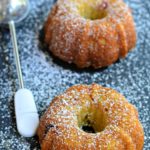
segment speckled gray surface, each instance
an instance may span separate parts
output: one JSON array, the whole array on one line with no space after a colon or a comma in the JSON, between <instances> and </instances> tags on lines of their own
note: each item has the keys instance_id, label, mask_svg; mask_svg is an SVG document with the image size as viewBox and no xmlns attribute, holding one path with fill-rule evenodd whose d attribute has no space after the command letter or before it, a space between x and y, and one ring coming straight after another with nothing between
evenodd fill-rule
<instances>
[{"instance_id":1,"label":"speckled gray surface","mask_svg":"<svg viewBox=\"0 0 150 150\"><path fill-rule=\"evenodd\" d=\"M72 85L77 84L84 83L88 84L94 82L98 83L105 86L114 88L123 94L130 102L136 106L139 112L140 119L143 125L145 133L145 141L144 150L150 150L150 33L150 5L149 0L125 0L132 7L138 36L137 46L125 59L118 62L107 68L95 71L88 69L82 71L78 70L73 66L62 62L54 58L40 46L39 38L39 34L45 19L53 2L52 0L30 0L32 8L28 17L17 28L17 34L20 53L20 57L23 71L23 76L26 87L32 90L34 94L39 113L42 114L45 110L54 96L59 94ZM14 111L13 96L18 87L18 83L13 56L12 46L11 46L9 33L7 29L0 29L0 150L35 150L39 149L37 137L31 138L24 138L19 135L16 130L16 127Z\"/></svg>"}]
</instances>

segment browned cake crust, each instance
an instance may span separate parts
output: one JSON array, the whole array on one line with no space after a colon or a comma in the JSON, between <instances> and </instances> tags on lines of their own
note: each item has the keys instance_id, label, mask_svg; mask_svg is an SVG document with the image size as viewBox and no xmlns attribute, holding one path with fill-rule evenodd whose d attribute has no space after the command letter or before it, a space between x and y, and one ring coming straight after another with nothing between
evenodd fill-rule
<instances>
[{"instance_id":1,"label":"browned cake crust","mask_svg":"<svg viewBox=\"0 0 150 150\"><path fill-rule=\"evenodd\" d=\"M108 66L118 60L118 58L122 58L126 56L129 51L135 46L136 42L136 34L133 20L132 16L131 11L127 5L121 0L94 0L94 2L90 2L93 0L58 0L53 7L45 24L44 31L45 29L45 43L49 46L49 50L56 56L65 61L69 63L74 63L80 68L88 67L91 66L95 68L99 68L103 67Z\"/></svg>"},{"instance_id":2,"label":"browned cake crust","mask_svg":"<svg viewBox=\"0 0 150 150\"><path fill-rule=\"evenodd\" d=\"M65 93L54 98L45 114L43 116L40 121L40 124L38 130L38 134L42 150L142 150L144 141L144 135L142 126L138 118L138 113L135 107L126 100L124 96L123 96L113 89L101 87L102 86L95 84L90 85L80 85L74 86L68 89ZM94 128L95 133L88 133L82 130L82 126L89 125Z\"/></svg>"}]
</instances>

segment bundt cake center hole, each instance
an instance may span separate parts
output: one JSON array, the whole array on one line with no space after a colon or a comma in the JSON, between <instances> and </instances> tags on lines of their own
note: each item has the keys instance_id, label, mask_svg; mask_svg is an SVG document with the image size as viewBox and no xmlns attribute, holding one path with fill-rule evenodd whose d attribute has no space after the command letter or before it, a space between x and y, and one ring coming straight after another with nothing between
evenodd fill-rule
<instances>
[{"instance_id":1,"label":"bundt cake center hole","mask_svg":"<svg viewBox=\"0 0 150 150\"><path fill-rule=\"evenodd\" d=\"M81 129L86 132L89 133L96 133L93 127L91 126L85 126L87 125L83 126L82 127Z\"/></svg>"},{"instance_id":2,"label":"bundt cake center hole","mask_svg":"<svg viewBox=\"0 0 150 150\"><path fill-rule=\"evenodd\" d=\"M87 108L87 104L83 107L80 110L77 115L78 127L85 132L89 133L93 133L93 134L104 131L107 125L108 125L107 118L107 114L108 108L104 108L104 107L101 103L101 102L97 103L90 103L90 106L89 104Z\"/></svg>"},{"instance_id":3,"label":"bundt cake center hole","mask_svg":"<svg viewBox=\"0 0 150 150\"><path fill-rule=\"evenodd\" d=\"M107 15L108 2L105 0L89 0L89 3L83 1L78 7L78 8L80 15L86 19L94 20L101 19L105 18Z\"/></svg>"}]
</instances>

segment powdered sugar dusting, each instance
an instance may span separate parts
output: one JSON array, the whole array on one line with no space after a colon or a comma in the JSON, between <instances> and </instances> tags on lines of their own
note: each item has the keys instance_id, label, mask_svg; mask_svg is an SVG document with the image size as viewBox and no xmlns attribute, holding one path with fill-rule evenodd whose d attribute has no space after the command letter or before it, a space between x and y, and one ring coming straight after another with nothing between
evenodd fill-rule
<instances>
[{"instance_id":1,"label":"powdered sugar dusting","mask_svg":"<svg viewBox=\"0 0 150 150\"><path fill-rule=\"evenodd\" d=\"M44 116L42 117L38 131L39 137L40 135L41 146L45 145L47 148L53 145L54 149L58 149L58 147L63 149L68 148L68 149L72 148L76 149L86 149L87 147L91 149L105 149L110 147L115 148L122 146L125 148L127 146L131 147L135 149L138 145L139 149L141 149L143 145L142 141L143 139L143 131L140 122L138 121L137 112L134 106L128 103L126 99L123 96L111 89L99 87L101 86L94 84L89 86L85 85L81 85L75 86L69 89L63 94L55 98ZM88 116L89 121L93 123L93 127L98 126L96 133L92 134L88 134L80 129L80 124L84 123L84 119ZM45 130L50 123L57 128L51 128L45 132ZM131 140L129 146L127 143L128 140ZM100 126L103 126L101 132L98 132L101 128ZM87 142L84 145L85 137ZM50 143L45 144L48 140ZM57 137L57 141L53 140ZM72 147L72 143L75 145ZM122 140L125 138L127 140Z\"/></svg>"},{"instance_id":2,"label":"powdered sugar dusting","mask_svg":"<svg viewBox=\"0 0 150 150\"><path fill-rule=\"evenodd\" d=\"M67 62L71 63L75 63L78 67L82 68L92 66L96 68L107 66L114 62L119 58L124 56L131 48L135 46L135 34L133 22L131 13L128 6L121 0L116 1L114 2L108 0L104 2L108 4L106 8L96 8L100 5L105 1L98 1L93 2L86 0L82 1L74 0L58 0L51 11L47 20L45 28L45 39L46 43L49 47L49 50L56 56ZM95 10L100 13L105 15L104 17L92 19L90 14L94 14L94 12L89 13L90 9ZM84 10L83 13L90 15L89 16L85 16L79 11ZM130 27L128 29L126 24ZM83 9L85 7L90 7ZM90 5L88 6L88 2Z\"/></svg>"},{"instance_id":3,"label":"powdered sugar dusting","mask_svg":"<svg viewBox=\"0 0 150 150\"><path fill-rule=\"evenodd\" d=\"M39 41L38 36L40 30L43 26L43 21L47 19L47 16L54 1L48 0L30 0L31 4L31 9L30 14L17 28L17 33L21 63L23 71L23 77L25 82L25 86L33 91L40 117L48 107L53 97L62 93L69 87L75 84L85 84L98 83L104 86L113 88L123 94L131 103L135 105L138 110L140 119L144 128L145 136L144 150L150 150L150 114L149 116L150 108L149 100L150 96L150 60L149 62L150 54L149 48L150 46L150 36L149 32L150 28L150 23L149 21L150 15L149 11L150 7L149 1L138 0L126 0L127 4L132 8L138 36L136 48L125 59L120 61L105 69L94 71L90 69L88 70L78 70L71 65L68 65L53 58L47 52L43 52L41 48L38 45ZM13 59L13 52L10 40L10 35L8 30L1 29L0 34L0 107L1 105L0 114L0 118L1 122L0 127L0 149L19 150L39 150L39 143L37 137L27 139L19 135L16 128L15 119L13 97L14 93L18 88L18 83L15 66Z\"/></svg>"}]
</instances>

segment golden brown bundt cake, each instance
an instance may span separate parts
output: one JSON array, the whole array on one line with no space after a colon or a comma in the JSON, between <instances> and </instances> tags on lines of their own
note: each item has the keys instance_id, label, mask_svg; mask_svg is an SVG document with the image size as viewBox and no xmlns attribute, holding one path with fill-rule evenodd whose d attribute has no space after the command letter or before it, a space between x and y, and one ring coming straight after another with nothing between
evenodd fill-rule
<instances>
[{"instance_id":1,"label":"golden brown bundt cake","mask_svg":"<svg viewBox=\"0 0 150 150\"><path fill-rule=\"evenodd\" d=\"M58 96L51 102L50 106L46 112L40 120L40 124L38 130L38 134L42 150L142 150L143 145L144 141L144 135L142 126L138 118L138 113L135 107L131 104L120 94L113 89L101 87L102 86L95 84L90 85L80 85L74 86L70 88L63 94Z\"/></svg>"},{"instance_id":2,"label":"golden brown bundt cake","mask_svg":"<svg viewBox=\"0 0 150 150\"><path fill-rule=\"evenodd\" d=\"M65 61L71 63L75 63L78 67L82 68L92 66L95 68L99 68L107 66L111 64L117 60L121 57L125 57L130 49L134 47L136 42L136 34L133 20L132 16L131 11L127 5L121 0L58 0L53 7L51 12L46 22L44 27L45 35L45 43L49 46L49 50L56 56Z\"/></svg>"}]
</instances>

